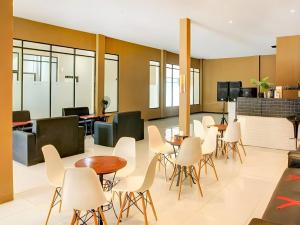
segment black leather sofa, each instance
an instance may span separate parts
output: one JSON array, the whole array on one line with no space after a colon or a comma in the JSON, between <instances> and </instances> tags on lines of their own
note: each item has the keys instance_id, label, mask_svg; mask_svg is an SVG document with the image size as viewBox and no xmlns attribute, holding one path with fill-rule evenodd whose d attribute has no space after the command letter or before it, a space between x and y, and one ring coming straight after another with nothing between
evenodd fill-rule
<instances>
[{"instance_id":1,"label":"black leather sofa","mask_svg":"<svg viewBox=\"0 0 300 225\"><path fill-rule=\"evenodd\" d=\"M138 141L144 139L144 121L141 117L141 111L135 111L131 112L126 112L116 113L113 118L113 123L100 122L98 121L94 123L94 143L100 145L114 147L117 142L120 138L125 136L134 138Z\"/></svg>"},{"instance_id":2,"label":"black leather sofa","mask_svg":"<svg viewBox=\"0 0 300 225\"><path fill-rule=\"evenodd\" d=\"M33 165L44 161L41 149L44 145L50 144L54 145L57 149L61 157L65 157L83 153L84 151L84 128L78 126L78 116L70 116L66 117L61 117L33 120L32 133L21 131L13 131L13 158L14 160L27 166Z\"/></svg>"},{"instance_id":3,"label":"black leather sofa","mask_svg":"<svg viewBox=\"0 0 300 225\"><path fill-rule=\"evenodd\" d=\"M289 166L284 172L277 186L263 215L262 219L253 218L249 225L300 225L300 168L300 148L296 151L291 151L289 154Z\"/></svg>"}]
</instances>

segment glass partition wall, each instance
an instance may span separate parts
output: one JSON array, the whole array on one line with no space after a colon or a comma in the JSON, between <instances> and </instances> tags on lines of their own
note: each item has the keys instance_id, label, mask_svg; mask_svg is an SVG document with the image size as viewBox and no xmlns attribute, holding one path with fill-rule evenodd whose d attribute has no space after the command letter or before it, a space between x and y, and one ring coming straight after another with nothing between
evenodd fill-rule
<instances>
[{"instance_id":1,"label":"glass partition wall","mask_svg":"<svg viewBox=\"0 0 300 225\"><path fill-rule=\"evenodd\" d=\"M14 40L13 57L13 110L29 110L33 119L40 118L62 116L62 108L67 107L74 107L85 106L89 107L90 113L94 113L95 73L95 52L65 47L33 42L18 40Z\"/></svg>"}]
</instances>

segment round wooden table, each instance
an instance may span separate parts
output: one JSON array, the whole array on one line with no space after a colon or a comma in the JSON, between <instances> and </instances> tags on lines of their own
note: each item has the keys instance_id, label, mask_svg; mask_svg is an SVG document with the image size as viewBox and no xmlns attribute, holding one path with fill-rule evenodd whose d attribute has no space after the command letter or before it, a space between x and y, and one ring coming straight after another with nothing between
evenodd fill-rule
<instances>
[{"instance_id":1,"label":"round wooden table","mask_svg":"<svg viewBox=\"0 0 300 225\"><path fill-rule=\"evenodd\" d=\"M114 173L123 168L127 165L127 161L124 159L120 157L114 156L91 156L93 157L89 157L79 160L75 163L75 167L86 167L93 168L98 175L100 179L101 184L103 185L103 175L107 174Z\"/></svg>"}]
</instances>

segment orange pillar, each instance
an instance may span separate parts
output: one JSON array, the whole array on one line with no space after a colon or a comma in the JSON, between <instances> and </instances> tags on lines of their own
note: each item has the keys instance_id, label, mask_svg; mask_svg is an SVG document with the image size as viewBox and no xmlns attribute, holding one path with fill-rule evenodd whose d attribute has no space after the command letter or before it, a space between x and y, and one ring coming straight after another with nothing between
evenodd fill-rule
<instances>
[{"instance_id":1,"label":"orange pillar","mask_svg":"<svg viewBox=\"0 0 300 225\"><path fill-rule=\"evenodd\" d=\"M190 41L190 19L185 18L180 20L180 53L179 57L180 73L180 93L179 116L179 126L184 135L189 135L190 133L190 91L190 50L191 46Z\"/></svg>"},{"instance_id":2,"label":"orange pillar","mask_svg":"<svg viewBox=\"0 0 300 225\"><path fill-rule=\"evenodd\" d=\"M0 131L0 203L4 203L13 199L13 184L12 161L12 49L13 27L13 0L1 0L0 3L0 75L1 79L0 86L0 124L1 122Z\"/></svg>"}]
</instances>

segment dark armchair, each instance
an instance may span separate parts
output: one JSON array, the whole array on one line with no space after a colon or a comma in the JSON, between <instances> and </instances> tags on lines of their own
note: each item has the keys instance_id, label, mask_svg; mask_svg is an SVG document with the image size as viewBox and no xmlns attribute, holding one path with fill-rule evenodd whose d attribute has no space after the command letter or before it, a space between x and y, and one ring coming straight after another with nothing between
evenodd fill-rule
<instances>
[{"instance_id":1,"label":"dark armchair","mask_svg":"<svg viewBox=\"0 0 300 225\"><path fill-rule=\"evenodd\" d=\"M27 166L33 165L44 161L41 149L44 145L51 144L55 146L59 153L61 157L65 157L74 155L79 154L84 152L84 128L78 126L78 116L70 116L66 117L61 117L33 120L32 133L21 131L13 131L13 158L14 160Z\"/></svg>"},{"instance_id":2,"label":"dark armchair","mask_svg":"<svg viewBox=\"0 0 300 225\"><path fill-rule=\"evenodd\" d=\"M12 114L13 120L13 122L24 122L31 121L30 111L25 110L23 111L13 111L13 116ZM22 127L23 132L24 131L31 132L32 127L31 124L29 124Z\"/></svg>"},{"instance_id":3,"label":"dark armchair","mask_svg":"<svg viewBox=\"0 0 300 225\"><path fill-rule=\"evenodd\" d=\"M137 141L144 139L144 121L141 117L141 111L134 111L132 112L124 112L115 114L112 123L100 122L95 122L94 127L94 143L96 144L113 147L121 137L134 137Z\"/></svg>"},{"instance_id":4,"label":"dark armchair","mask_svg":"<svg viewBox=\"0 0 300 225\"><path fill-rule=\"evenodd\" d=\"M31 120L30 113L30 112L25 110L23 111L13 111L13 122L26 122Z\"/></svg>"}]
</instances>

